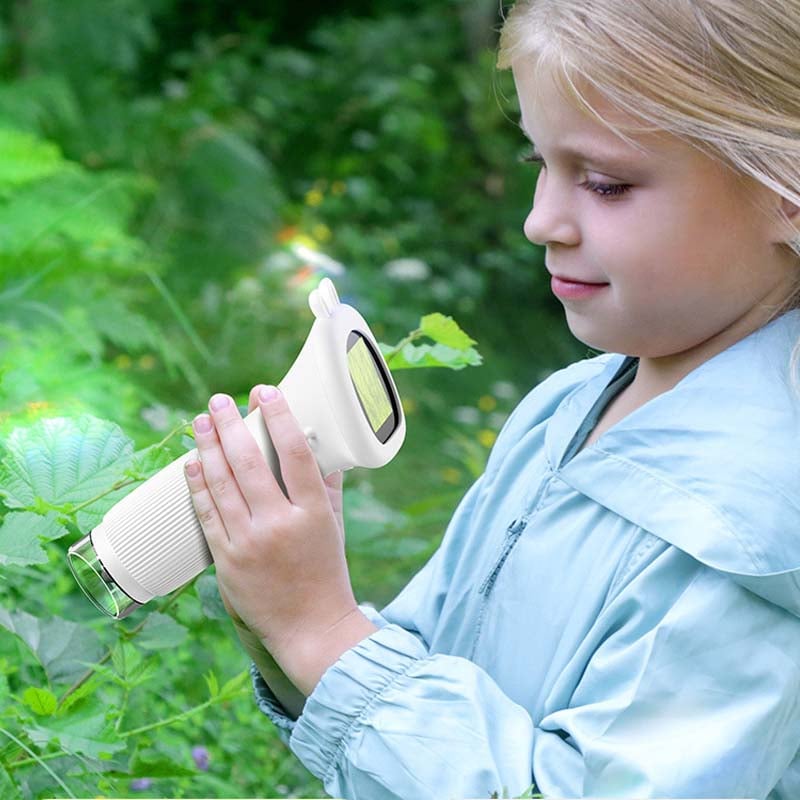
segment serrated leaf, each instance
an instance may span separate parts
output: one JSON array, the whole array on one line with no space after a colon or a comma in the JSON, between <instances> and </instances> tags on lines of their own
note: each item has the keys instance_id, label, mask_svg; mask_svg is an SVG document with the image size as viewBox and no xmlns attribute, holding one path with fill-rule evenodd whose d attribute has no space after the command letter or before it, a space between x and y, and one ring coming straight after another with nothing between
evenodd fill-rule
<instances>
[{"instance_id":1,"label":"serrated leaf","mask_svg":"<svg viewBox=\"0 0 800 800\"><path fill-rule=\"evenodd\" d=\"M5 497L4 501L10 508L27 509L35 508L41 500L53 505L80 504L100 495L124 476L124 471L130 466L134 445L116 424L86 414L76 418L42 418L29 427L15 428L5 442L5 455L0 466L0 491ZM77 521L80 528L89 531L98 524L107 510L132 489L128 486L106 495L77 514Z\"/></svg>"},{"instance_id":2,"label":"serrated leaf","mask_svg":"<svg viewBox=\"0 0 800 800\"><path fill-rule=\"evenodd\" d=\"M120 641L114 645L112 652L112 663L114 668L119 676L124 679L142 662L142 655L134 645L128 642Z\"/></svg>"},{"instance_id":3,"label":"serrated leaf","mask_svg":"<svg viewBox=\"0 0 800 800\"><path fill-rule=\"evenodd\" d=\"M53 540L70 532L57 521L57 515L52 512L45 516L26 511L7 514L0 526L0 565L12 564L23 565L47 563L48 559L46 552L42 546L42 540Z\"/></svg>"},{"instance_id":4,"label":"serrated leaf","mask_svg":"<svg viewBox=\"0 0 800 800\"><path fill-rule=\"evenodd\" d=\"M173 462L176 458L166 447L162 446L153 445L134 454L131 467L126 470L126 474L140 480L148 478Z\"/></svg>"},{"instance_id":5,"label":"serrated leaf","mask_svg":"<svg viewBox=\"0 0 800 800\"><path fill-rule=\"evenodd\" d=\"M91 628L57 617L39 618L22 611L11 612L0 607L0 626L18 636L31 650L44 669L51 683L72 683L86 671L83 661L99 661L103 652L98 636Z\"/></svg>"},{"instance_id":6,"label":"serrated leaf","mask_svg":"<svg viewBox=\"0 0 800 800\"><path fill-rule=\"evenodd\" d=\"M53 693L47 689L33 687L29 687L23 694L23 702L35 713L39 715L51 715L56 711L57 705L57 699Z\"/></svg>"},{"instance_id":7,"label":"serrated leaf","mask_svg":"<svg viewBox=\"0 0 800 800\"><path fill-rule=\"evenodd\" d=\"M437 312L421 317L420 328L424 334L438 343L460 350L464 350L478 343L462 330L453 318Z\"/></svg>"},{"instance_id":8,"label":"serrated leaf","mask_svg":"<svg viewBox=\"0 0 800 800\"><path fill-rule=\"evenodd\" d=\"M248 669L243 671L227 681L222 687L219 694L223 697L236 693L246 685L249 685L250 679L250 673Z\"/></svg>"},{"instance_id":9,"label":"serrated leaf","mask_svg":"<svg viewBox=\"0 0 800 800\"><path fill-rule=\"evenodd\" d=\"M149 650L154 650L178 647L186 638L188 630L169 616L158 612L151 612L141 630L137 635L136 640L139 647Z\"/></svg>"},{"instance_id":10,"label":"serrated leaf","mask_svg":"<svg viewBox=\"0 0 800 800\"><path fill-rule=\"evenodd\" d=\"M126 742L118 740L112 725L106 720L106 709L99 700L88 704L67 716L54 718L46 725L31 726L24 729L36 746L43 747L56 741L65 752L84 755L99 759L103 753L113 753L125 749Z\"/></svg>"},{"instance_id":11,"label":"serrated leaf","mask_svg":"<svg viewBox=\"0 0 800 800\"><path fill-rule=\"evenodd\" d=\"M40 538L36 526L42 519L40 515L29 512L7 514L0 528L0 564L6 565L11 564L22 565L43 564L48 562L47 554L41 545Z\"/></svg>"},{"instance_id":12,"label":"serrated leaf","mask_svg":"<svg viewBox=\"0 0 800 800\"><path fill-rule=\"evenodd\" d=\"M195 589L200 600L202 610L206 617L210 619L227 620L229 616L225 608L219 593L216 577L211 574L203 574L196 579L195 584Z\"/></svg>"},{"instance_id":13,"label":"serrated leaf","mask_svg":"<svg viewBox=\"0 0 800 800\"><path fill-rule=\"evenodd\" d=\"M92 695L96 687L94 681L88 680L77 688L62 702L59 710L59 714L65 714L74 706L82 701L86 698Z\"/></svg>"}]
</instances>

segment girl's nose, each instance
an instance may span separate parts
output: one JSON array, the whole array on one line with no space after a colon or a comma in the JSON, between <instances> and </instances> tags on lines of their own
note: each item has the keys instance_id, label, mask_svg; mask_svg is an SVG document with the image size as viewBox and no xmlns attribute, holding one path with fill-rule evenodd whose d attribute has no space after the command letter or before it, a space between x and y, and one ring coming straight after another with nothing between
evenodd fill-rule
<instances>
[{"instance_id":1,"label":"girl's nose","mask_svg":"<svg viewBox=\"0 0 800 800\"><path fill-rule=\"evenodd\" d=\"M565 198L553 189L548 192L542 184L542 176L540 176L532 207L525 220L523 228L525 237L533 244L546 245L552 242L573 245L578 243L579 234L572 213L565 202Z\"/></svg>"}]
</instances>

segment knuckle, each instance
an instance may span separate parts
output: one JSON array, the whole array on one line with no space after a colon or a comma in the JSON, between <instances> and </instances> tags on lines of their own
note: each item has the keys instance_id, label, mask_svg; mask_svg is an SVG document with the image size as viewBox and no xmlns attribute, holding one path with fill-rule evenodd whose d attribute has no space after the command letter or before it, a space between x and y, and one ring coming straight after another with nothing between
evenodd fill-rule
<instances>
[{"instance_id":1,"label":"knuckle","mask_svg":"<svg viewBox=\"0 0 800 800\"><path fill-rule=\"evenodd\" d=\"M235 460L235 465L236 469L244 473L255 473L262 467L263 459L259 458L259 454L251 452L246 452L239 455Z\"/></svg>"},{"instance_id":2,"label":"knuckle","mask_svg":"<svg viewBox=\"0 0 800 800\"><path fill-rule=\"evenodd\" d=\"M211 493L217 496L222 496L229 492L230 486L230 481L226 478L217 478L210 485Z\"/></svg>"},{"instance_id":3,"label":"knuckle","mask_svg":"<svg viewBox=\"0 0 800 800\"><path fill-rule=\"evenodd\" d=\"M207 506L202 508L198 510L197 515L199 520L202 525L206 525L212 523L216 518L216 511L211 507Z\"/></svg>"},{"instance_id":4,"label":"knuckle","mask_svg":"<svg viewBox=\"0 0 800 800\"><path fill-rule=\"evenodd\" d=\"M291 437L287 443L286 450L287 454L293 458L304 459L312 456L310 449L306 440L302 437Z\"/></svg>"}]
</instances>

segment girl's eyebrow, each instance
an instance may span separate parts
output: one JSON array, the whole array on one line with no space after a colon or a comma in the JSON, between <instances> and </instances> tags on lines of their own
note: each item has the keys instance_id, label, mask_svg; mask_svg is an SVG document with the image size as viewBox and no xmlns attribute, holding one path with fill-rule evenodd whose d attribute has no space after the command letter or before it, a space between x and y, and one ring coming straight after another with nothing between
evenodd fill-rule
<instances>
[{"instance_id":1,"label":"girl's eyebrow","mask_svg":"<svg viewBox=\"0 0 800 800\"><path fill-rule=\"evenodd\" d=\"M594 164L605 164L613 166L628 167L632 165L631 156L611 151L605 151L594 148L581 149L568 146L554 148L556 154L571 157L577 161ZM540 154L530 135L520 122L519 127L531 143L533 147L533 156L541 158Z\"/></svg>"}]
</instances>

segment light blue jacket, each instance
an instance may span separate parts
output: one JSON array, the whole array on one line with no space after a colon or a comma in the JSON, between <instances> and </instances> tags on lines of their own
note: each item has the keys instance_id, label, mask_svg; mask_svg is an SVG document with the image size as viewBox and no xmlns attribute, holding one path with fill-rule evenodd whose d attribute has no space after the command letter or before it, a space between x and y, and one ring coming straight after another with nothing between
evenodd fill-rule
<instances>
[{"instance_id":1,"label":"light blue jacket","mask_svg":"<svg viewBox=\"0 0 800 800\"><path fill-rule=\"evenodd\" d=\"M258 705L277 725L292 750L334 796L370 800L443 800L520 794L534 782L545 797L752 798L799 800L800 784L800 397L793 396L788 376L789 355L800 336L800 311L791 311L722 352L604 433L596 443L573 455L611 395L632 378L636 360L608 353L559 370L531 391L509 417L489 457L485 473L463 496L437 552L394 601L372 617L381 629L345 653L325 672L296 723L285 715L254 668L253 673Z\"/></svg>"}]
</instances>

